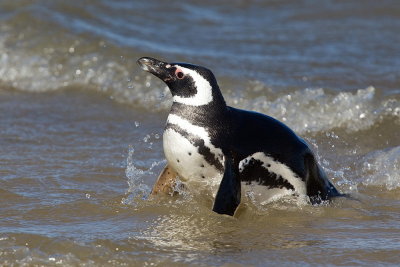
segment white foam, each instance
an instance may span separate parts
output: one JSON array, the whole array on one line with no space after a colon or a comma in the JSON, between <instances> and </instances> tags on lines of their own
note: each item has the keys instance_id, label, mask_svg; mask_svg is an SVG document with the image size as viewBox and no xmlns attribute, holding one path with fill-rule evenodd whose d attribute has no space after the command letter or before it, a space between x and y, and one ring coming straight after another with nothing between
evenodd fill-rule
<instances>
[{"instance_id":1,"label":"white foam","mask_svg":"<svg viewBox=\"0 0 400 267\"><path fill-rule=\"evenodd\" d=\"M285 197L286 196L292 196L293 194L293 190L288 189L284 188L268 188L264 186L253 182L249 184L243 183L242 184L243 191L245 195L252 203L258 207L261 205L262 206L281 199Z\"/></svg>"},{"instance_id":2,"label":"white foam","mask_svg":"<svg viewBox=\"0 0 400 267\"><path fill-rule=\"evenodd\" d=\"M236 105L246 109L252 109L269 115L278 119L286 124L300 134L313 132L326 131L336 128L343 128L350 132L353 132L369 128L385 116L395 116L400 119L400 108L398 102L394 99L377 100L375 87L370 87L358 90L354 93L350 92L330 93L321 88L317 89L305 89L296 91L279 97L274 100L268 100L274 96L261 95L251 99L244 97L237 97Z\"/></svg>"}]
</instances>

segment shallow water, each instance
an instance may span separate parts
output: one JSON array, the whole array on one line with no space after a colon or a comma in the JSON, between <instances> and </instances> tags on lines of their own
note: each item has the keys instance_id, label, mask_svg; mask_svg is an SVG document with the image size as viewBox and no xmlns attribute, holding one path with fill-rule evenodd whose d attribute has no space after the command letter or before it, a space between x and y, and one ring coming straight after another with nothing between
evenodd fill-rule
<instances>
[{"instance_id":1,"label":"shallow water","mask_svg":"<svg viewBox=\"0 0 400 267\"><path fill-rule=\"evenodd\" d=\"M178 2L84 1L73 3L62 1L9 1L0 3L0 228L0 265L175 265L202 265L207 266L238 265L396 265L400 263L400 75L399 47L400 7L396 1L365 2L361 7L358 1L320 1L317 7L312 1L194 1ZM294 199L285 199L259 207L245 197L235 219L211 213L212 197L204 192L194 195L187 192L177 197L150 199L147 194L164 164L161 135L171 101L165 86L139 69L134 61L145 55L172 61L186 61L207 66L215 72L227 102L234 106L264 112L286 123L310 143L326 172L340 190L351 195L350 199L337 199L331 205L309 206Z\"/></svg>"}]
</instances>

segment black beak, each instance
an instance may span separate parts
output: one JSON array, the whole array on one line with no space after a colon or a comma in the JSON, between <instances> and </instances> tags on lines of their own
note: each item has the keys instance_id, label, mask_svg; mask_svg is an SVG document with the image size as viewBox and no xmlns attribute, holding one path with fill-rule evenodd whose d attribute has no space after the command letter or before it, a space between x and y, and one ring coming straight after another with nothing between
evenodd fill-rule
<instances>
[{"instance_id":1,"label":"black beak","mask_svg":"<svg viewBox=\"0 0 400 267\"><path fill-rule=\"evenodd\" d=\"M137 62L140 67L144 70L151 73L159 78L164 81L168 81L171 77L169 68L167 68L168 63L160 61L156 59L148 57L141 57Z\"/></svg>"}]
</instances>

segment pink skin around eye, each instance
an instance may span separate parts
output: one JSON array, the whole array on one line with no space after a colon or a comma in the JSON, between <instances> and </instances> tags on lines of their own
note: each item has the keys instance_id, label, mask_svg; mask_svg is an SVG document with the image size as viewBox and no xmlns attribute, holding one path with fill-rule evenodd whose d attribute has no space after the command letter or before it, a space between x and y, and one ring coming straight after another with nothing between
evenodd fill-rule
<instances>
[{"instance_id":1,"label":"pink skin around eye","mask_svg":"<svg viewBox=\"0 0 400 267\"><path fill-rule=\"evenodd\" d=\"M175 76L179 79L183 79L184 75L183 71L181 69L177 68L175 71Z\"/></svg>"}]
</instances>

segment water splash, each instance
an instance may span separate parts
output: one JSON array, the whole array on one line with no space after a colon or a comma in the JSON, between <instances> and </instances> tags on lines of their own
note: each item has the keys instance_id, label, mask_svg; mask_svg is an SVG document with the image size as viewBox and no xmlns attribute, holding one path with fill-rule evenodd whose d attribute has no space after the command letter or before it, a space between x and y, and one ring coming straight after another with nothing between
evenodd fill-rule
<instances>
[{"instance_id":1,"label":"water splash","mask_svg":"<svg viewBox=\"0 0 400 267\"><path fill-rule=\"evenodd\" d=\"M143 182L144 174L145 176L146 171L136 168L134 164L134 148L130 145L128 150L127 165L125 172L126 176L128 179L128 185L129 187L126 193L128 195L127 198L122 199L122 204L132 204L136 198L148 199L147 198L151 191L151 188Z\"/></svg>"},{"instance_id":2,"label":"water splash","mask_svg":"<svg viewBox=\"0 0 400 267\"><path fill-rule=\"evenodd\" d=\"M365 156L360 163L360 167L359 176L364 178L362 184L367 185L385 186L389 190L396 189L400 187L400 146L380 151L375 151Z\"/></svg>"}]
</instances>

